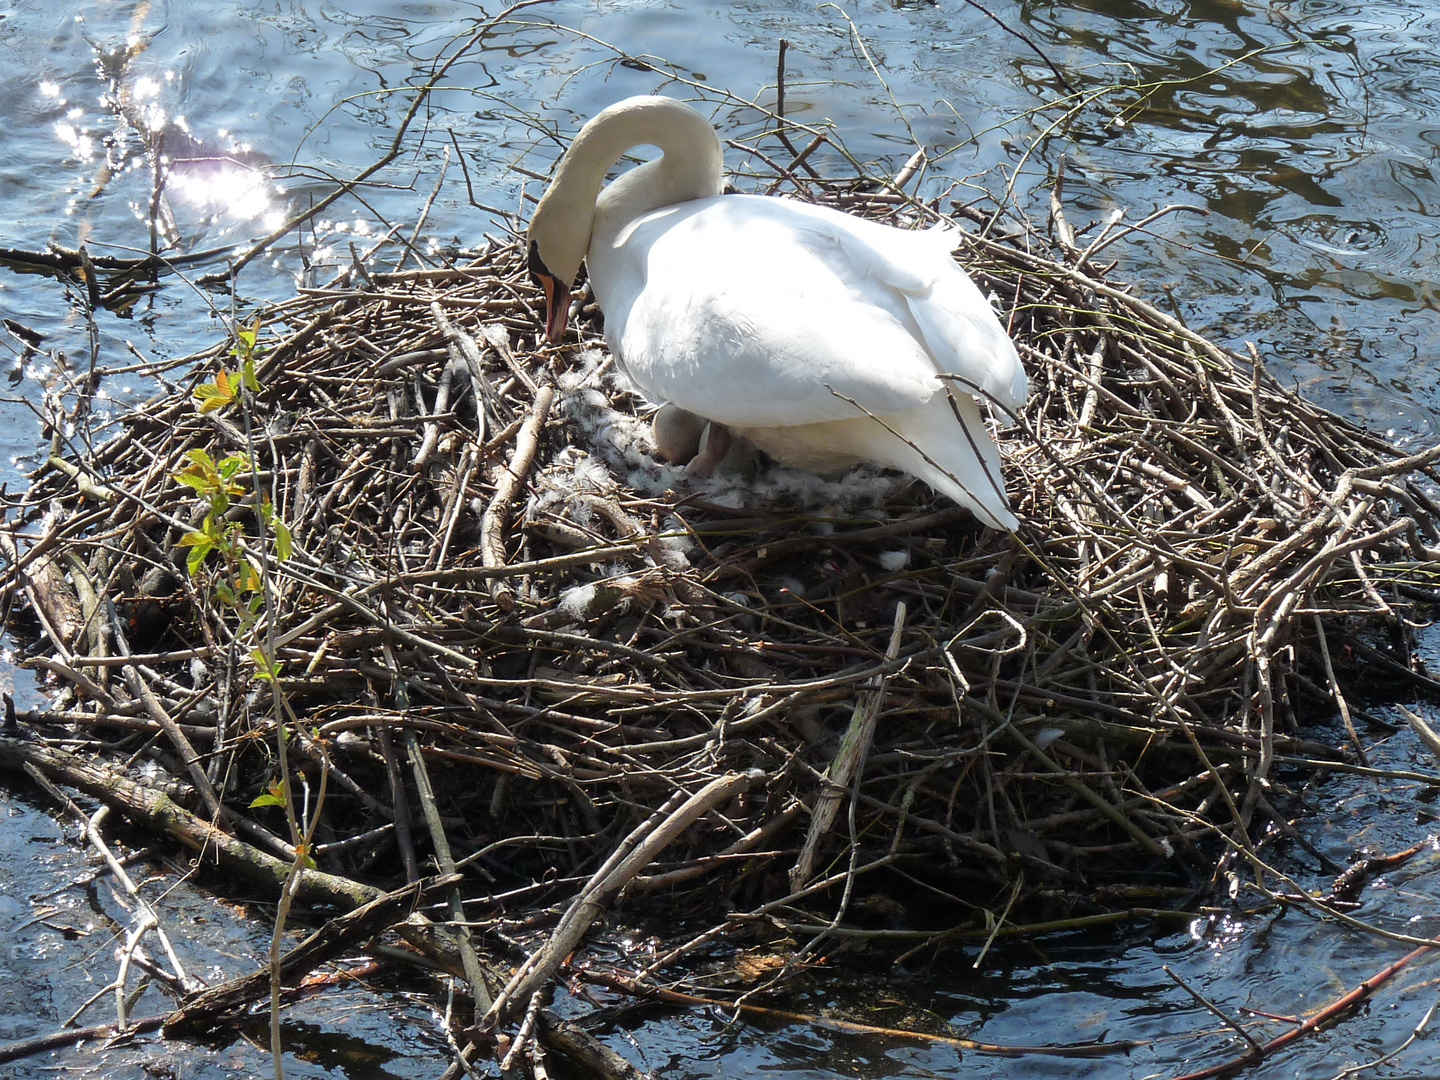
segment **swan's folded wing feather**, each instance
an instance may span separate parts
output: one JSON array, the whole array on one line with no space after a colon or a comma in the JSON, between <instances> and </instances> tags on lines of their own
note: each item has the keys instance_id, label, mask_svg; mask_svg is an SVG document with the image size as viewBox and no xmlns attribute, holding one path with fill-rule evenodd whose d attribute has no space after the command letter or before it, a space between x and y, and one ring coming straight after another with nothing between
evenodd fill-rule
<instances>
[{"instance_id":1,"label":"swan's folded wing feather","mask_svg":"<svg viewBox=\"0 0 1440 1080\"><path fill-rule=\"evenodd\" d=\"M633 300L607 315L607 330L629 374L645 393L718 421L739 426L789 426L910 410L930 399L939 389L935 361L927 354L905 294L876 273L875 261L848 237L777 200L724 197L692 213L636 225L625 241L635 259L644 259Z\"/></svg>"},{"instance_id":2,"label":"swan's folded wing feather","mask_svg":"<svg viewBox=\"0 0 1440 1080\"><path fill-rule=\"evenodd\" d=\"M960 377L962 387L988 395L1010 409L1019 409L1027 398L1028 382L1017 351L986 297L952 257L958 230L947 224L924 230L901 230L837 213L837 230L855 263L865 259L870 276L887 282L903 295L926 348L939 371Z\"/></svg>"},{"instance_id":3,"label":"swan's folded wing feather","mask_svg":"<svg viewBox=\"0 0 1440 1080\"><path fill-rule=\"evenodd\" d=\"M929 295L909 298L909 307L936 365L942 372L959 376L961 388L989 396L1008 408L1017 410L1024 404L1028 391L1028 381L1014 345L974 284L956 268L956 277L945 275L939 278ZM970 292L982 307L957 302Z\"/></svg>"}]
</instances>

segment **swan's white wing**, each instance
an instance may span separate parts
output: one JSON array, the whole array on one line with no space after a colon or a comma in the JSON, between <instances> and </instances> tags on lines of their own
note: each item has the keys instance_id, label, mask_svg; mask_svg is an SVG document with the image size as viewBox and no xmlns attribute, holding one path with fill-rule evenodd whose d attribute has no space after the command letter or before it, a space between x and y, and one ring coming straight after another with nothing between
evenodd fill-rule
<instances>
[{"instance_id":1,"label":"swan's white wing","mask_svg":"<svg viewBox=\"0 0 1440 1080\"><path fill-rule=\"evenodd\" d=\"M928 349L942 371L962 377L960 385L972 391L979 390L1014 411L1022 408L1028 393L1028 380L1013 343L988 301L967 274L956 265L949 254L954 245L951 229L937 228L916 235L933 246L938 260L929 292L909 298L909 308L919 325Z\"/></svg>"},{"instance_id":2,"label":"swan's white wing","mask_svg":"<svg viewBox=\"0 0 1440 1080\"><path fill-rule=\"evenodd\" d=\"M922 277L887 265L887 256L845 230L846 215L812 213L796 204L765 198L727 196L675 206L644 217L619 235L614 252L591 252L592 272L611 344L631 378L649 395L734 426L790 426L912 410L938 391L937 366L904 288L924 289Z\"/></svg>"},{"instance_id":3,"label":"swan's white wing","mask_svg":"<svg viewBox=\"0 0 1440 1080\"><path fill-rule=\"evenodd\" d=\"M940 372L960 376L962 386L985 393L1011 409L1020 409L1028 393L1028 382L1014 345L984 294L950 256L957 244L957 230L947 224L926 230L902 230L824 208L799 204L796 211L827 222L841 238L854 264L863 263L868 278L884 282L902 293L925 346Z\"/></svg>"}]
</instances>

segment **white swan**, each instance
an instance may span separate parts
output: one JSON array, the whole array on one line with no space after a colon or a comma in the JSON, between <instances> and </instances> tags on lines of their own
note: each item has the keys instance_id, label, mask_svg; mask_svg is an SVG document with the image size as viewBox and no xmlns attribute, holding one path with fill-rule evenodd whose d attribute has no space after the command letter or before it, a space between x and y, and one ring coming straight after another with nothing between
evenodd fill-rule
<instances>
[{"instance_id":1,"label":"white swan","mask_svg":"<svg viewBox=\"0 0 1440 1080\"><path fill-rule=\"evenodd\" d=\"M1018 524L1006 498L997 451L969 389L982 392L1012 410L1024 404L1028 383L1014 347L986 299L950 256L956 240L951 227L909 231L859 219L831 209L763 196L722 195L722 148L714 129L699 112L670 98L647 96L618 101L586 123L561 161L528 229L530 271L546 293L548 338L558 341L566 327L571 289L583 259L604 318L607 343L623 371L648 398L678 406L712 422L710 440L690 471L706 476L728 447L727 427L783 463L822 472L869 460L919 477L993 527L1014 529ZM657 145L663 155L625 173L601 190L606 172L625 152L639 145Z\"/></svg>"}]
</instances>

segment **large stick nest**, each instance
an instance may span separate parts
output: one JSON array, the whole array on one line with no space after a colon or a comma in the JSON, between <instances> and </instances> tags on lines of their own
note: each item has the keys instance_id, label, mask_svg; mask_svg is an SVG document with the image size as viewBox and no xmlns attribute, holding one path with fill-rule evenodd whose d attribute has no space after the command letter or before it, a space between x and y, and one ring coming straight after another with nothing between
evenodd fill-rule
<instances>
[{"instance_id":1,"label":"large stick nest","mask_svg":"<svg viewBox=\"0 0 1440 1080\"><path fill-rule=\"evenodd\" d=\"M1300 731L1306 717L1331 716L1361 651L1388 664L1410 599L1429 597L1436 511L1413 476L1430 465L1287 392L1255 358L1228 355L1095 270L1068 241L1046 256L1040 235L988 240L972 229L956 256L1003 311L1034 389L1022 416L994 419L1020 533L992 532L907 478L865 470L831 482L761 464L749 475L696 484L652 456L645 407L614 375L589 306L576 344L538 346L538 301L516 244L493 244L465 269L345 277L264 313L257 392L247 404L201 414L192 390L236 365L228 340L198 358L190 383L124 416L121 433L90 454L58 450L18 505L10 587L43 617L31 657L60 684L42 733L91 739L97 754L124 756L158 733L150 752L191 781L170 726L190 740L218 800L251 838L284 830L279 810L250 807L278 778L271 683L255 677L254 651L275 645L293 755L315 805L323 759L330 767L313 854L319 869L389 887L404 877L398 848L433 854L407 752L422 754L440 825L466 877L471 920L565 905L657 816L687 827L626 875L627 919L642 919L641 895L661 896L665 945L727 933L898 927L900 939L986 926L986 910L1043 918L1099 911L1202 889L1226 851L1250 846L1273 814L1282 765L1344 766L1352 750ZM190 575L182 539L202 524L205 504L176 479L194 450L248 456L295 544L283 564L256 524L252 498L235 499L251 564L266 569L271 595L249 624L219 597L236 579L217 556ZM824 196L851 211L909 227L922 217L906 199L853 188ZM723 794L689 824L674 809L702 789Z\"/></svg>"}]
</instances>

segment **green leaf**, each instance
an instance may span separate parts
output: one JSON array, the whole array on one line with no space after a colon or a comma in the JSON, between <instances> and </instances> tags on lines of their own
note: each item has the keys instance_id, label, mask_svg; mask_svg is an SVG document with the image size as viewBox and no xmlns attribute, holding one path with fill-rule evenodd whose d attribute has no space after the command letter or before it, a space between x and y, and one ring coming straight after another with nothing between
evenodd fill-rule
<instances>
[{"instance_id":1,"label":"green leaf","mask_svg":"<svg viewBox=\"0 0 1440 1080\"><path fill-rule=\"evenodd\" d=\"M290 558L293 550L293 540L292 533L281 518L275 517L271 523L276 539L276 553L279 561L284 562Z\"/></svg>"},{"instance_id":2,"label":"green leaf","mask_svg":"<svg viewBox=\"0 0 1440 1080\"><path fill-rule=\"evenodd\" d=\"M256 679L273 682L278 679L284 662L270 660L262 649L257 648L250 654L252 661L256 666Z\"/></svg>"},{"instance_id":3,"label":"green leaf","mask_svg":"<svg viewBox=\"0 0 1440 1080\"><path fill-rule=\"evenodd\" d=\"M199 572L212 546L207 537L203 538L192 547L187 559L187 572L193 577Z\"/></svg>"},{"instance_id":4,"label":"green leaf","mask_svg":"<svg viewBox=\"0 0 1440 1080\"><path fill-rule=\"evenodd\" d=\"M255 365L253 357L246 357L242 369L242 385L252 393L258 393L261 389L255 370Z\"/></svg>"},{"instance_id":5,"label":"green leaf","mask_svg":"<svg viewBox=\"0 0 1440 1080\"><path fill-rule=\"evenodd\" d=\"M218 481L218 475L214 461L206 451L201 448L193 448L186 453L185 457L189 464L179 475L189 475L200 478L210 484Z\"/></svg>"},{"instance_id":6,"label":"green leaf","mask_svg":"<svg viewBox=\"0 0 1440 1080\"><path fill-rule=\"evenodd\" d=\"M258 796L248 805L252 808L257 808L267 806L284 807L288 801L285 786L281 781L275 780L268 785L266 792Z\"/></svg>"},{"instance_id":7,"label":"green leaf","mask_svg":"<svg viewBox=\"0 0 1440 1080\"><path fill-rule=\"evenodd\" d=\"M220 477L227 482L231 480L242 471L249 471L250 465L249 458L241 454L234 454L226 457L219 464L217 470Z\"/></svg>"},{"instance_id":8,"label":"green leaf","mask_svg":"<svg viewBox=\"0 0 1440 1080\"><path fill-rule=\"evenodd\" d=\"M229 354L245 361L261 355L266 351L259 343L258 336L263 324L261 316L257 314L248 325L237 326L235 330L235 343ZM257 390L258 386L253 387L246 383L247 388Z\"/></svg>"},{"instance_id":9,"label":"green leaf","mask_svg":"<svg viewBox=\"0 0 1440 1080\"><path fill-rule=\"evenodd\" d=\"M232 375L222 367L217 374L215 383L203 383L195 388L193 395L199 403L199 411L202 415L222 409L233 403L237 393L237 387L232 384Z\"/></svg>"}]
</instances>

